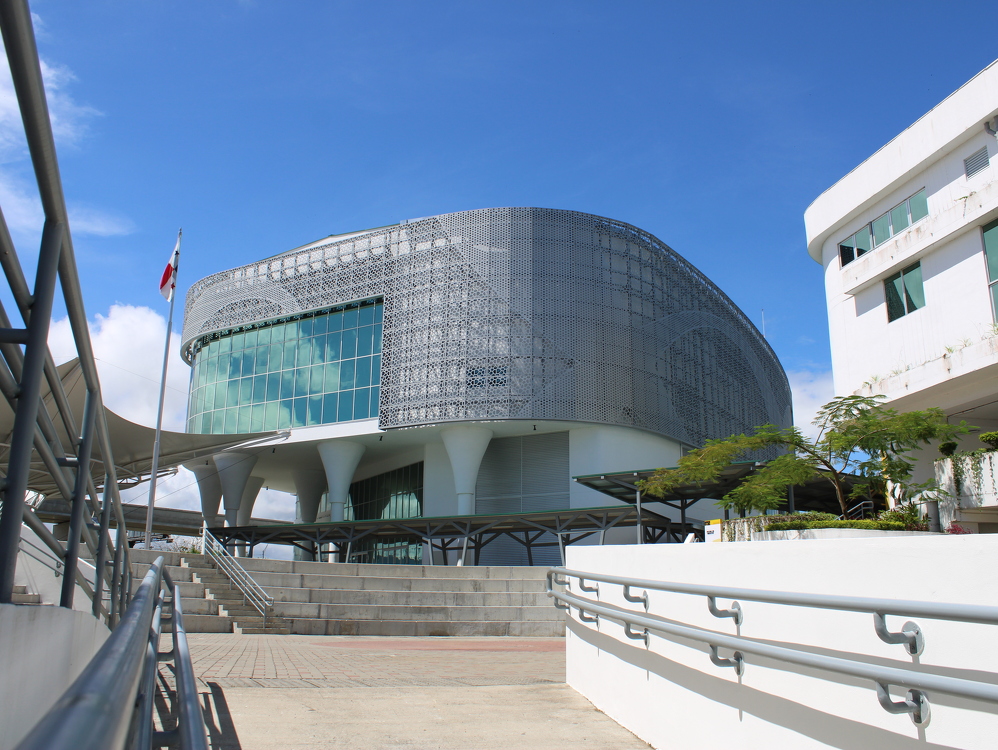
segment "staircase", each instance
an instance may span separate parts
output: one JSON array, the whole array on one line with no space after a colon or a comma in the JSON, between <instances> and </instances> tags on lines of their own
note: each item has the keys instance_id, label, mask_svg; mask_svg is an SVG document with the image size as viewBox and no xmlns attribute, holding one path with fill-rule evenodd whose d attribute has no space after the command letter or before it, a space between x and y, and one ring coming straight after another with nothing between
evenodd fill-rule
<instances>
[{"instance_id":1,"label":"staircase","mask_svg":"<svg viewBox=\"0 0 998 750\"><path fill-rule=\"evenodd\" d=\"M307 635L560 637L564 635L564 614L553 606L545 591L546 567L429 566L326 563L240 558L239 562L274 599L273 618L269 612L265 629L258 611L244 604L240 593L200 555L133 551L133 556L164 554L174 580L179 582L184 611L184 622L188 632L290 633Z\"/></svg>"},{"instance_id":2,"label":"staircase","mask_svg":"<svg viewBox=\"0 0 998 750\"><path fill-rule=\"evenodd\" d=\"M290 621L291 633L315 635L445 636L564 636L564 617L546 595L544 567L431 566L296 562L244 558L241 563L274 599L277 614Z\"/></svg>"},{"instance_id":3,"label":"staircase","mask_svg":"<svg viewBox=\"0 0 998 750\"><path fill-rule=\"evenodd\" d=\"M28 593L26 585L14 585L11 603L13 604L42 605L40 594L34 593Z\"/></svg>"},{"instance_id":4,"label":"staircase","mask_svg":"<svg viewBox=\"0 0 998 750\"><path fill-rule=\"evenodd\" d=\"M166 557L167 568L173 580L177 583L181 596L185 628L189 632L222 632L242 634L290 634L289 624L269 607L265 619L256 608L246 603L240 590L233 586L227 576L215 569L203 555L156 551L132 550L130 554L134 565L141 567L160 555Z\"/></svg>"}]
</instances>

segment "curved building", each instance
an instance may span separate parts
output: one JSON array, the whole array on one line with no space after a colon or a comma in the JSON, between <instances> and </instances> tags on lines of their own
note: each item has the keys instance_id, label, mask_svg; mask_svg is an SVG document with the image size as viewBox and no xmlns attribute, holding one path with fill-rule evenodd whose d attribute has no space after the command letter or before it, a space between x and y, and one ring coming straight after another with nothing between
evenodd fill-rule
<instances>
[{"instance_id":1,"label":"curved building","mask_svg":"<svg viewBox=\"0 0 998 750\"><path fill-rule=\"evenodd\" d=\"M607 505L606 497L571 482L571 475L673 464L684 448L766 423L791 424L791 396L785 375L773 351L744 314L704 275L658 239L628 224L579 212L531 208L497 208L447 214L330 238L198 281L187 293L182 355L193 366L188 431L203 433L245 433L290 429L290 438L243 461L265 485L298 493L304 520L314 520L312 496L324 493L332 519L359 513L363 482L378 499L363 513L402 513L383 497L394 484L421 484L404 504L407 514L438 515Z\"/></svg>"}]
</instances>

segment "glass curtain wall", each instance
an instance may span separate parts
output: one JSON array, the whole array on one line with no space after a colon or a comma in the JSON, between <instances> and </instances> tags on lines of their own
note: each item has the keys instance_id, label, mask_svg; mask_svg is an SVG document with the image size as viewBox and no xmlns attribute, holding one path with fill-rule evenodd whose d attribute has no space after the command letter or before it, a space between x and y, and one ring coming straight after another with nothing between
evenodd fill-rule
<instances>
[{"instance_id":1,"label":"glass curtain wall","mask_svg":"<svg viewBox=\"0 0 998 750\"><path fill-rule=\"evenodd\" d=\"M350 501L345 509L345 520L401 519L419 517L422 513L423 483L423 463L419 462L360 481L352 483L350 487ZM386 564L422 564L423 543L408 536L395 537L380 537L376 540L364 539L354 543L350 561Z\"/></svg>"},{"instance_id":2,"label":"glass curtain wall","mask_svg":"<svg viewBox=\"0 0 998 750\"><path fill-rule=\"evenodd\" d=\"M204 337L195 343L187 430L192 433L232 434L275 430L370 418L378 415L383 310L382 299L369 299L292 317L258 323L238 330Z\"/></svg>"}]
</instances>

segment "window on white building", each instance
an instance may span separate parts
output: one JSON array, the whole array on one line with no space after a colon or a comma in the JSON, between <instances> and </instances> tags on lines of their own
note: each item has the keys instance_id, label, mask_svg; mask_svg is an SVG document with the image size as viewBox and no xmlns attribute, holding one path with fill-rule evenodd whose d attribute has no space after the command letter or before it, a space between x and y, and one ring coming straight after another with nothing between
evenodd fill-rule
<instances>
[{"instance_id":1,"label":"window on white building","mask_svg":"<svg viewBox=\"0 0 998 750\"><path fill-rule=\"evenodd\" d=\"M922 307L925 303L920 263L916 263L889 277L884 281L887 306L888 322L893 321Z\"/></svg>"},{"instance_id":2,"label":"window on white building","mask_svg":"<svg viewBox=\"0 0 998 750\"><path fill-rule=\"evenodd\" d=\"M988 274L989 284L994 320L998 321L998 221L997 221L983 227L983 235Z\"/></svg>"},{"instance_id":3,"label":"window on white building","mask_svg":"<svg viewBox=\"0 0 998 750\"><path fill-rule=\"evenodd\" d=\"M841 265L844 266L924 218L928 215L927 198L924 188L879 217L839 244L839 249Z\"/></svg>"}]
</instances>

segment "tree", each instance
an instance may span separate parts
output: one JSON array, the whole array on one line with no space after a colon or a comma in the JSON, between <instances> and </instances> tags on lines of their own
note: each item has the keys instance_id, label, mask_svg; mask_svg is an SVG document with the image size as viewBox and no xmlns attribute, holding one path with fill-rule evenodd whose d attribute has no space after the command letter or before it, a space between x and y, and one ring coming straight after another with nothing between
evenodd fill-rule
<instances>
[{"instance_id":1,"label":"tree","mask_svg":"<svg viewBox=\"0 0 998 750\"><path fill-rule=\"evenodd\" d=\"M764 464L736 488L720 499L719 504L726 508L763 511L776 508L785 501L788 486L801 484L816 476L824 477L832 484L843 515L848 512L848 499L874 488L889 488L892 499L897 502L934 488L933 482L913 484L911 451L930 442L949 440L972 429L963 422L951 426L940 408L901 413L880 403L884 396L846 396L835 398L819 410L813 423L819 430L813 441L795 427L783 428L770 424L757 427L751 435L744 434L708 441L704 446L683 456L675 469L660 469L641 484L642 491L652 497L665 495L678 486L714 481L731 462L748 459L758 451L775 448L783 451L778 457ZM858 474L868 479L867 484L847 494L845 474Z\"/></svg>"}]
</instances>

